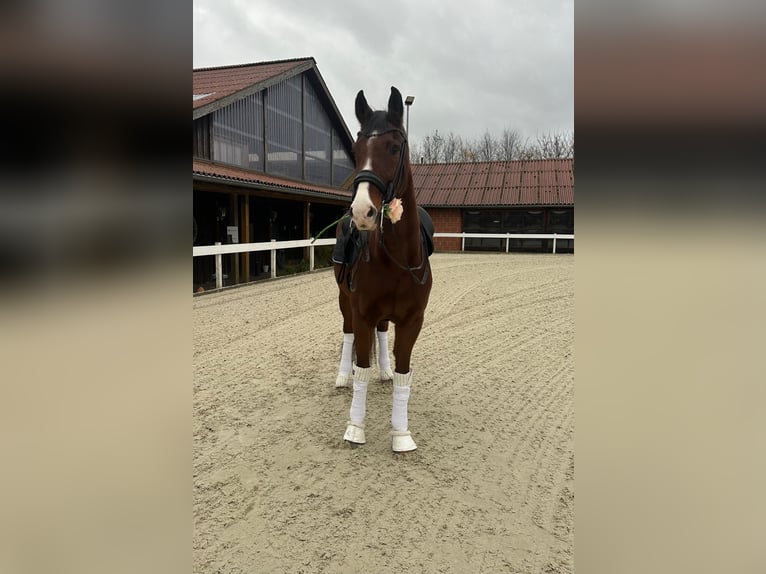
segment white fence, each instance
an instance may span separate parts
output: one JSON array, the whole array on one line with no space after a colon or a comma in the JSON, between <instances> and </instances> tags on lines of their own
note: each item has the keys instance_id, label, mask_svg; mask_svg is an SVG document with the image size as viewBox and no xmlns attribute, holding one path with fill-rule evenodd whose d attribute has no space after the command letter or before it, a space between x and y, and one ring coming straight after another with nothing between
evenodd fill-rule
<instances>
[{"instance_id":1,"label":"white fence","mask_svg":"<svg viewBox=\"0 0 766 574\"><path fill-rule=\"evenodd\" d=\"M552 253L556 253L557 240L570 239L574 240L574 234L514 234L510 233L500 234L474 233L435 233L434 237L462 238L461 247L461 251L465 251L465 238L493 239L506 239L505 251L509 252L510 239L553 239L552 249Z\"/></svg>"},{"instance_id":2,"label":"white fence","mask_svg":"<svg viewBox=\"0 0 766 574\"><path fill-rule=\"evenodd\" d=\"M266 242L221 245L220 241L211 246L193 246L193 257L204 256L215 256L216 280L216 288L221 289L223 285L222 260L221 256L227 254L266 251L271 251L270 273L272 278L276 278L276 253L279 249L302 248L308 247L310 252L309 270L313 271L315 266L315 254L314 250L315 246L333 245L337 242L335 238L314 240L310 239L286 241L279 241L273 240Z\"/></svg>"},{"instance_id":3,"label":"white fence","mask_svg":"<svg viewBox=\"0 0 766 574\"><path fill-rule=\"evenodd\" d=\"M314 250L315 246L333 245L337 242L335 238L313 240L309 239L286 241L279 241L273 240L266 242L222 245L219 241L209 246L193 246L193 257L206 256L215 256L216 280L216 289L223 289L222 255L263 251L271 251L270 278L276 278L276 253L278 249L309 248L309 270L313 271L315 267L315 254ZM460 233L435 233L434 238L462 238L461 251L465 251L465 238L506 239L506 252L509 252L510 239L553 239L552 253L556 253L556 239L574 239L574 234L510 234Z\"/></svg>"}]
</instances>

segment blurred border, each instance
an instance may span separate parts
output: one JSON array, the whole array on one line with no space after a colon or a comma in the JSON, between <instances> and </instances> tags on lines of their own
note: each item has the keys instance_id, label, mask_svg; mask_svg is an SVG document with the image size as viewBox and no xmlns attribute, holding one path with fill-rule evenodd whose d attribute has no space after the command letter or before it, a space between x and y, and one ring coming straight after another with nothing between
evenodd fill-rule
<instances>
[{"instance_id":1,"label":"blurred border","mask_svg":"<svg viewBox=\"0 0 766 574\"><path fill-rule=\"evenodd\" d=\"M600 2L577 3L575 39L577 236L576 437L576 570L591 573L636 572L764 572L766 558L759 520L766 508L760 486L766 478L766 461L759 454L766 438L763 410L766 397L760 360L766 316L766 227L763 220L766 183L762 146L766 129L766 42L763 5L745 2L722 5L670 1L666 3L635 2L627 6Z\"/></svg>"},{"instance_id":2,"label":"blurred border","mask_svg":"<svg viewBox=\"0 0 766 574\"><path fill-rule=\"evenodd\" d=\"M0 10L0 65L4 136L0 140L0 356L3 369L0 409L0 445L3 461L0 530L0 570L7 572L190 572L191 338L188 286L191 272L191 184L188 155L192 11L183 2L122 2L87 0L5 2Z\"/></svg>"},{"instance_id":3,"label":"blurred border","mask_svg":"<svg viewBox=\"0 0 766 574\"><path fill-rule=\"evenodd\" d=\"M7 132L0 142L0 358L4 367L0 411L0 442L4 465L0 530L0 570L12 572L190 572L191 382L188 237L191 200L187 148L191 9L180 2L49 1L5 2L0 13L0 61ZM628 7L599 2L577 3L575 36L577 225L577 376L576 565L582 572L762 572L766 566L760 522L766 510L759 486L765 482L762 354L766 283L764 275L763 168L760 151L765 120L763 7L756 3L631 3Z\"/></svg>"}]
</instances>

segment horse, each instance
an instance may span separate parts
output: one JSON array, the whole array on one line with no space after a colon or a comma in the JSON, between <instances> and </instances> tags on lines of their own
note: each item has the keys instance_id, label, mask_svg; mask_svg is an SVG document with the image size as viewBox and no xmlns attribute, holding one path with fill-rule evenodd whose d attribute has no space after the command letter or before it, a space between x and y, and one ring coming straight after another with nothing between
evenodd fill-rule
<instances>
[{"instance_id":1,"label":"horse","mask_svg":"<svg viewBox=\"0 0 766 574\"><path fill-rule=\"evenodd\" d=\"M356 96L354 112L361 128L352 149L357 172L354 178L352 199L347 219L336 226L337 243L333 258L334 275L339 287L339 305L343 318L343 345L335 387L347 387L353 380L353 393L344 440L352 446L366 443L364 427L367 387L371 377L371 356L375 337L378 343L378 367L381 380L393 380L392 423L392 451L407 452L417 448L408 425L408 402L412 383L411 354L422 327L432 284L429 256L433 250L433 225L424 209L417 207L409 157L407 136L403 124L403 105L401 93L392 85L387 111L371 109L361 89ZM395 370L391 371L388 353L388 322L396 325L394 346ZM421 231L421 223L427 223L427 231ZM352 364L353 347L357 360Z\"/></svg>"}]
</instances>

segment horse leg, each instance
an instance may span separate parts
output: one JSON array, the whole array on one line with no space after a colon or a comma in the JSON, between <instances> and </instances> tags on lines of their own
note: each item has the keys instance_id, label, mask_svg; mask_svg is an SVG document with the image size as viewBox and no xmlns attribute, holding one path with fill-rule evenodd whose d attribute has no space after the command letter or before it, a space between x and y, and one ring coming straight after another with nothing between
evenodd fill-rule
<instances>
[{"instance_id":1,"label":"horse leg","mask_svg":"<svg viewBox=\"0 0 766 574\"><path fill-rule=\"evenodd\" d=\"M394 452L405 452L415 450L417 446L411 436L408 425L408 402L410 394L412 375L410 368L411 353L420 331L423 323L423 317L421 316L397 327L397 334L394 347L394 352L396 364L396 369L393 375L393 395L391 420L392 426L392 448Z\"/></svg>"},{"instance_id":2,"label":"horse leg","mask_svg":"<svg viewBox=\"0 0 766 574\"><path fill-rule=\"evenodd\" d=\"M352 313L349 295L341 290L339 290L339 305L343 318L343 343L339 365L335 385L336 388L341 388L348 387L351 383L353 379L352 374L352 367L354 336L352 326Z\"/></svg>"},{"instance_id":3,"label":"horse leg","mask_svg":"<svg viewBox=\"0 0 766 574\"><path fill-rule=\"evenodd\" d=\"M354 366L353 373L353 393L347 426L343 439L350 443L359 444L365 444L364 422L366 414L366 394L371 372L370 359L373 327L365 324L361 321L354 322L354 334L356 345L357 362Z\"/></svg>"},{"instance_id":4,"label":"horse leg","mask_svg":"<svg viewBox=\"0 0 766 574\"><path fill-rule=\"evenodd\" d=\"M379 377L381 381L393 380L393 373L391 369L388 347L388 337L389 321L380 321L377 326L376 333L378 345L378 358Z\"/></svg>"}]
</instances>

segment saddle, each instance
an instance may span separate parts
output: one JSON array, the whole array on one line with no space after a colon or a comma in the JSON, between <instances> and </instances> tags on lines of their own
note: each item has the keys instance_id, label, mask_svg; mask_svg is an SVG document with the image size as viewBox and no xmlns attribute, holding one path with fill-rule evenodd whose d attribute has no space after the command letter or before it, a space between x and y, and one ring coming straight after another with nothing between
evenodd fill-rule
<instances>
[{"instance_id":1,"label":"saddle","mask_svg":"<svg viewBox=\"0 0 766 574\"><path fill-rule=\"evenodd\" d=\"M342 234L338 237L333 250L332 261L345 266L349 268L354 266L367 243L368 239L368 232L360 232L357 228L351 229L351 220L347 218L342 223ZM433 237L435 230L433 222L430 216L424 208L418 206L418 210L421 230L421 239L423 248L429 257L434 251L434 246Z\"/></svg>"}]
</instances>

